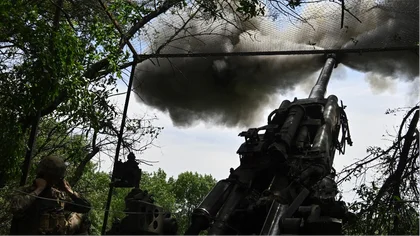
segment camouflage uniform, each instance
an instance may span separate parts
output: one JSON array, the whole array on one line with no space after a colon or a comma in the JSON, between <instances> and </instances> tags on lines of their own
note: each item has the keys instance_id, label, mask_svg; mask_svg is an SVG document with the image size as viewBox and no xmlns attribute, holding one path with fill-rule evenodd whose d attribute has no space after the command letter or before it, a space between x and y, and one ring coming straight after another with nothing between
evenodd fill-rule
<instances>
[{"instance_id":1,"label":"camouflage uniform","mask_svg":"<svg viewBox=\"0 0 420 236\"><path fill-rule=\"evenodd\" d=\"M31 194L36 188L35 184L18 188L11 200L11 209L14 215L11 234L30 234L34 235L45 234L49 235L53 234L57 235L72 234L82 234L84 218L83 215L89 212L90 208L90 203L85 199L76 193L70 194L50 186L45 188L37 197ZM61 171L63 178L65 173L60 168L53 170L50 162L49 164L41 161L40 166L38 170L38 174L44 174L50 171ZM44 171L45 166L48 170Z\"/></svg>"}]
</instances>

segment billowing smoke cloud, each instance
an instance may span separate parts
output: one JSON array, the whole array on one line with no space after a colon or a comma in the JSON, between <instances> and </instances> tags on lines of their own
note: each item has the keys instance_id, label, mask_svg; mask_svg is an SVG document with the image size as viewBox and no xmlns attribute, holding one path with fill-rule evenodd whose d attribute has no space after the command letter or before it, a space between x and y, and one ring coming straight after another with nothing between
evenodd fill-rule
<instances>
[{"instance_id":1,"label":"billowing smoke cloud","mask_svg":"<svg viewBox=\"0 0 420 236\"><path fill-rule=\"evenodd\" d=\"M344 19L345 27L340 28L341 8L329 1L319 4L309 4L301 14L302 18L309 19L307 23L297 26L289 24L276 23L264 17L255 18L245 22L232 12L226 11L223 20L214 20L201 13L196 14L192 20L188 20L188 15L195 14L193 11L161 17L149 30L154 29L160 33L155 34L151 45L152 51L165 44L160 53L213 52L231 52L328 49L349 48L373 48L404 45L409 40L418 39L418 0L413 1L386 1L386 5L378 1L354 1L346 6L358 19L347 13ZM175 126L188 126L198 121L205 121L228 126L252 126L257 118L261 118L259 112L265 107L275 101L277 96L298 85L314 79L315 73L323 66L324 56L318 55L295 55L291 56L264 56L154 59L142 63L136 67L136 78L134 86L144 103L168 112ZM419 75L418 62L418 55L411 52L382 52L363 54L349 54L340 57L340 63L357 70L367 73L367 80L377 91L388 87L387 82L381 80L382 77L412 80ZM173 38L173 34L185 24L185 28Z\"/></svg>"},{"instance_id":2,"label":"billowing smoke cloud","mask_svg":"<svg viewBox=\"0 0 420 236\"><path fill-rule=\"evenodd\" d=\"M396 88L396 83L394 79L390 76L384 77L379 74L375 73L368 72L366 75L365 79L369 84L371 87L372 91L374 94L378 94L386 90L390 91L391 92L395 92Z\"/></svg>"}]
</instances>

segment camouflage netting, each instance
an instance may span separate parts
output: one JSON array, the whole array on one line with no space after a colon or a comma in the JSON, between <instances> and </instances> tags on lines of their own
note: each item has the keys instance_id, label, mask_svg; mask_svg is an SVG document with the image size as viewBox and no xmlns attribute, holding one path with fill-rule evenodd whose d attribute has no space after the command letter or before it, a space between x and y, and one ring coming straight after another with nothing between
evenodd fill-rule
<instances>
[{"instance_id":1,"label":"camouflage netting","mask_svg":"<svg viewBox=\"0 0 420 236\"><path fill-rule=\"evenodd\" d=\"M228 126L254 126L256 119L261 119L261 112L264 107L271 106L276 107L277 96L299 85L313 82L324 62L324 54L313 54L318 50L354 50L380 48L384 50L367 53L350 53L340 54L340 64L364 73L369 84L376 86L386 80L394 79L412 81L418 78L419 0L368 1L364 0L345 1L343 22L341 1L303 1L294 9L285 5L290 1L266 1L266 16L253 18L246 21L232 9L235 1L226 1L219 3L224 10L221 18L216 19L193 8L160 16L145 29L141 42L150 46L147 50L138 51L144 53L158 53L178 55L180 58L154 59L145 61L137 66L135 74L134 89L141 98L141 102L168 113L176 126L188 126L200 120ZM262 56L229 56L229 53L245 53L260 52ZM405 47L418 50L404 51L385 51ZM300 55L287 55L290 50L307 53ZM263 55L267 52L287 52L283 55ZM200 57L183 57L190 53L201 53Z\"/></svg>"},{"instance_id":2,"label":"camouflage netting","mask_svg":"<svg viewBox=\"0 0 420 236\"><path fill-rule=\"evenodd\" d=\"M269 5L271 10L279 16L278 20L284 23L281 31L289 38L297 40L297 42L302 43L314 44L325 49L351 49L384 48L417 46L419 39L419 5L418 1L407 0L379 1L368 1L346 0L344 6L345 8L343 16L341 1L306 1L306 4L302 3L302 9L296 8L294 11L289 8L282 7L281 9L288 9L288 14L281 11L277 4L272 0ZM267 29L267 31L273 31L276 29ZM295 38L298 34L299 38Z\"/></svg>"},{"instance_id":3,"label":"camouflage netting","mask_svg":"<svg viewBox=\"0 0 420 236\"><path fill-rule=\"evenodd\" d=\"M170 42L160 53L194 53L209 52L213 53L228 52L275 51L338 49L356 49L410 47L418 46L419 36L419 2L415 0L372 1L360 0L346 0L343 14L341 1L319 0L300 1L300 6L291 7L286 0L265 1L266 13L264 17L259 17L244 21L243 18L229 9L235 9L233 1L223 1L221 4L225 10L223 18L215 21L209 15L197 13L190 19L196 9L191 9L159 17L146 31L144 41L151 43L153 48L146 51L153 53L163 44ZM175 37L174 25L176 29L183 28ZM217 42L217 48L205 46Z\"/></svg>"}]
</instances>

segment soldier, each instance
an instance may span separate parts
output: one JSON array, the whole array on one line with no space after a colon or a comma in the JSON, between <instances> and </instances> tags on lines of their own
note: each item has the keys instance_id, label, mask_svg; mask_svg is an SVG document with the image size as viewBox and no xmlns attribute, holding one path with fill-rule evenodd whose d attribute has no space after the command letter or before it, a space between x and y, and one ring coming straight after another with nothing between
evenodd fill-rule
<instances>
[{"instance_id":1,"label":"soldier","mask_svg":"<svg viewBox=\"0 0 420 236\"><path fill-rule=\"evenodd\" d=\"M36 178L31 185L22 187L17 190L11 200L11 209L14 216L10 234L17 234L24 235L30 234L34 235L45 234L49 235L53 234L57 235L72 234L83 234L86 221L84 215L90 211L91 204L76 192L72 190L68 182L64 179L66 170L66 166L63 160L56 156L49 156L41 160L37 168L37 174Z\"/></svg>"},{"instance_id":2,"label":"soldier","mask_svg":"<svg viewBox=\"0 0 420 236\"><path fill-rule=\"evenodd\" d=\"M118 161L115 169L114 176L118 180L114 182L114 186L124 188L128 187L132 187L139 188L139 184L141 179L141 170L139 167L139 163L136 161L134 153L130 152L128 156L127 161L125 162Z\"/></svg>"}]
</instances>

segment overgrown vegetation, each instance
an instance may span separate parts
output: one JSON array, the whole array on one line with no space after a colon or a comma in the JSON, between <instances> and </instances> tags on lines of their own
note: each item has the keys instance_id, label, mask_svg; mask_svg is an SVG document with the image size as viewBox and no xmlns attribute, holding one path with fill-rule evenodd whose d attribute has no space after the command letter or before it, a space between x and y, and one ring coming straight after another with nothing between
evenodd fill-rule
<instances>
[{"instance_id":1,"label":"overgrown vegetation","mask_svg":"<svg viewBox=\"0 0 420 236\"><path fill-rule=\"evenodd\" d=\"M419 112L419 107L415 106L407 111L407 109L400 109L388 110L386 114L392 114L399 112L406 111L404 118L398 128L398 132L394 135L389 134L393 140L391 145L386 148L373 146L367 148L368 156L343 169L340 174L341 178L339 182L354 180L356 184L354 190L357 194L358 199L350 204L350 210L354 212L356 217L346 228L347 234L376 235L419 235L419 200L420 196L419 191L420 178L419 171L420 166L419 151L419 132L418 128Z\"/></svg>"}]
</instances>

